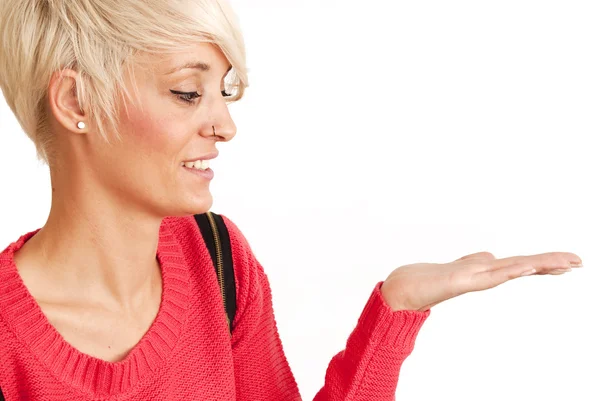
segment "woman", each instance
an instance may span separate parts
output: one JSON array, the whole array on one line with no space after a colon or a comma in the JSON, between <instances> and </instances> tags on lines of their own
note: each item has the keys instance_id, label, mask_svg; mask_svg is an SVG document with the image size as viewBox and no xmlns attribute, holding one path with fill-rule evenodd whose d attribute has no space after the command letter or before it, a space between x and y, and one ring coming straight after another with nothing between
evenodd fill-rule
<instances>
[{"instance_id":1,"label":"woman","mask_svg":"<svg viewBox=\"0 0 600 401\"><path fill-rule=\"evenodd\" d=\"M49 164L52 184L52 207L44 226L17 239L0 254L0 386L7 400L300 400L298 388L285 357L273 314L269 281L242 233L232 221L223 217L231 238L236 283L237 307L231 338L209 253L192 215L208 212L213 202L209 187L213 174L207 163L218 155L216 143L229 141L237 134L227 104L241 99L247 86L244 43L233 12L224 0L22 0L0 1L0 88L22 127L35 144L40 158ZM416 337L434 305L467 292L487 289L523 275L560 274L582 261L576 254L559 252L499 259L484 251L444 264L420 263L396 268L385 281L376 283L344 350L333 357L316 400L393 400L401 365L413 349Z\"/></svg>"}]
</instances>

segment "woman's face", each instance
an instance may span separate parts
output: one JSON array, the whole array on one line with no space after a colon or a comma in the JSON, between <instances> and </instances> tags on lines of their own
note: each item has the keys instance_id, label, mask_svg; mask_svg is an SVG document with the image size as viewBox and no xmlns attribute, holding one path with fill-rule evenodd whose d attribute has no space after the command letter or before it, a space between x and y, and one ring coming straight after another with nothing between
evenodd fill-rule
<instances>
[{"instance_id":1,"label":"woman's face","mask_svg":"<svg viewBox=\"0 0 600 401\"><path fill-rule=\"evenodd\" d=\"M217 47L211 44L203 43L195 46L188 52L157 59L151 71L136 66L133 75L138 86L139 102L120 104L120 120L119 133L122 140L111 140L111 145L107 144L97 135L89 135L89 145L84 153L86 162L92 169L92 176L108 194L110 198L117 201L119 205L126 208L133 207L158 216L171 216L203 213L212 206L212 198L209 189L211 169L207 175L194 167L182 166L186 162L216 157L216 142L230 140L236 135L236 127L230 116L224 95L224 79L230 67L228 60ZM128 80L128 86L133 89L132 80Z\"/></svg>"}]
</instances>

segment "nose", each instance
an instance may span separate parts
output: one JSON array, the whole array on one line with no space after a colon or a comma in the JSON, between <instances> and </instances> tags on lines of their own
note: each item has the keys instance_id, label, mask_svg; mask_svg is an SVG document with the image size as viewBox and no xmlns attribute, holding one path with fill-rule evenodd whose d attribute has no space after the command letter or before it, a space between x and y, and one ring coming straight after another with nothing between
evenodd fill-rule
<instances>
[{"instance_id":1,"label":"nose","mask_svg":"<svg viewBox=\"0 0 600 401\"><path fill-rule=\"evenodd\" d=\"M202 128L201 135L207 137L214 137L219 141L226 142L231 140L237 134L237 128L231 116L225 99L222 96L213 103L210 114Z\"/></svg>"}]
</instances>

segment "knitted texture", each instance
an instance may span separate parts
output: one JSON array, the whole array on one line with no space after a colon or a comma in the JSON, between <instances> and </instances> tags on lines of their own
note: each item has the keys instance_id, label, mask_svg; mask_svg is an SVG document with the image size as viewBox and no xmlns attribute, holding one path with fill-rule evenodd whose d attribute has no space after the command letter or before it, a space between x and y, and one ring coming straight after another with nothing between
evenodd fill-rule
<instances>
[{"instance_id":1,"label":"knitted texture","mask_svg":"<svg viewBox=\"0 0 600 401\"><path fill-rule=\"evenodd\" d=\"M47 319L22 280L14 263L14 253L39 230L25 234L0 253L0 385L7 401L35 400L62 401L96 400L125 401L169 400L236 401L300 401L300 392L284 353L273 312L271 288L265 271L255 257L246 239L231 220L223 216L231 238L237 297L237 311L230 336L218 283L211 258L194 219L190 217L167 217L161 225L157 253L163 280L162 299L158 313L150 328L125 359L118 362L108 362L83 353L67 343ZM379 281L373 290L343 351L334 356L327 369L324 385L313 401L393 401L402 363L413 350L417 334L431 311L392 311L381 295Z\"/></svg>"}]
</instances>

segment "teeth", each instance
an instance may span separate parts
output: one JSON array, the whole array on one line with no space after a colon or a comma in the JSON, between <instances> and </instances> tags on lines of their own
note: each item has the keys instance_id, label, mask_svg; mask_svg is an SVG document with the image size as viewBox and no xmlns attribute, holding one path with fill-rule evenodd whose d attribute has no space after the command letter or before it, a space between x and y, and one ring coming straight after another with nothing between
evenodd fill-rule
<instances>
[{"instance_id":1,"label":"teeth","mask_svg":"<svg viewBox=\"0 0 600 401\"><path fill-rule=\"evenodd\" d=\"M188 168L193 168L201 170L205 170L210 167L209 166L209 161L207 160L198 160L194 161L182 163L182 165Z\"/></svg>"}]
</instances>

